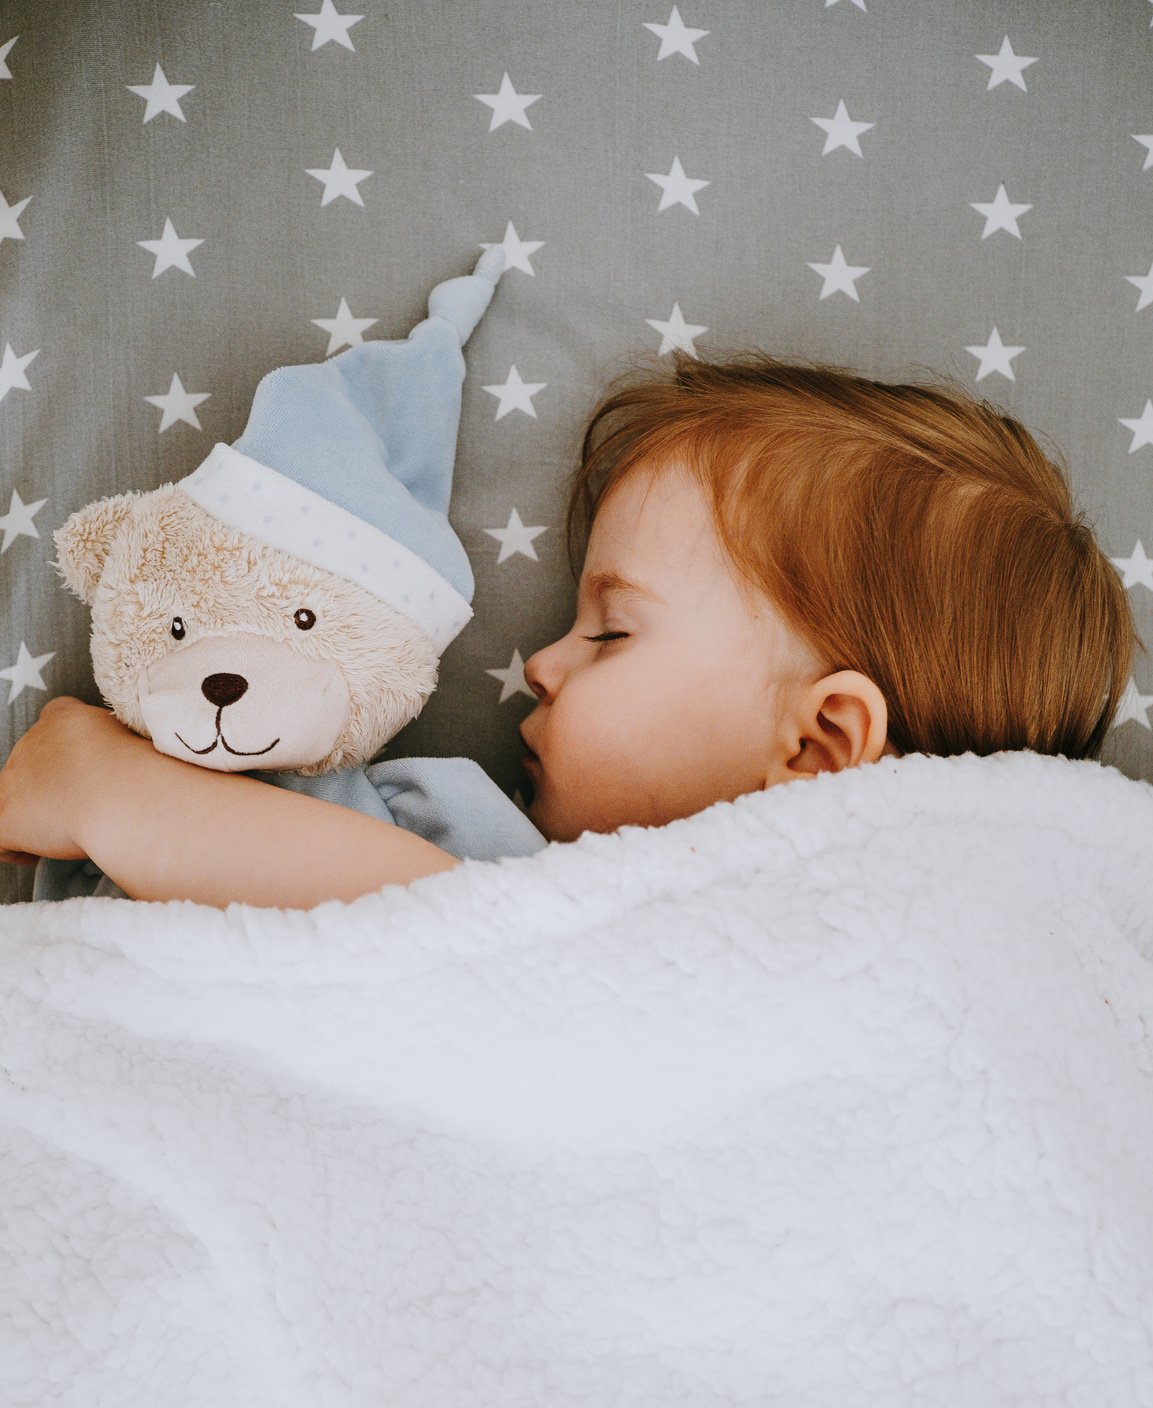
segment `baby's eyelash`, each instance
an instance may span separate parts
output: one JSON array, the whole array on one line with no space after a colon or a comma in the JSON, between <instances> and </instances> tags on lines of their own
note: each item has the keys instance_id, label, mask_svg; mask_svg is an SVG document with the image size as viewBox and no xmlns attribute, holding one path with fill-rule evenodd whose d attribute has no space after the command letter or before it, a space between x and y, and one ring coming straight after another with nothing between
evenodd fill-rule
<instances>
[{"instance_id":1,"label":"baby's eyelash","mask_svg":"<svg viewBox=\"0 0 1153 1408\"><path fill-rule=\"evenodd\" d=\"M608 631L596 636L585 636L581 638L596 643L607 642L615 639L627 637L628 633L618 631L616 632Z\"/></svg>"}]
</instances>

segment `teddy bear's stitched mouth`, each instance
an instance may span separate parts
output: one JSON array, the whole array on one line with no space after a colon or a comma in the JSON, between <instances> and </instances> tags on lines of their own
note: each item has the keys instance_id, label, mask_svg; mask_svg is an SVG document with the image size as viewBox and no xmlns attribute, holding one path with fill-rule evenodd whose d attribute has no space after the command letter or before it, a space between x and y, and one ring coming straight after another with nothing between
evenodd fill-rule
<instances>
[{"instance_id":1,"label":"teddy bear's stitched mouth","mask_svg":"<svg viewBox=\"0 0 1153 1408\"><path fill-rule=\"evenodd\" d=\"M217 736L211 745L202 749L192 748L177 732L174 736L191 752L199 756L205 755L215 750L218 743L222 744L226 751L235 756L259 756L271 750L281 741L279 737L263 749L246 751L233 749L224 738L219 728L219 715L217 721Z\"/></svg>"}]
</instances>

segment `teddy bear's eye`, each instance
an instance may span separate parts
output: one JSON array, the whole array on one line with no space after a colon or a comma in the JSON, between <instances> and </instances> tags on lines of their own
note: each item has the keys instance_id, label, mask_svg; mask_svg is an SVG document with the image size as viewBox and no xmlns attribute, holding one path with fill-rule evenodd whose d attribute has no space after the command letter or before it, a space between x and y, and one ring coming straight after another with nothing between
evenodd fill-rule
<instances>
[{"instance_id":1,"label":"teddy bear's eye","mask_svg":"<svg viewBox=\"0 0 1153 1408\"><path fill-rule=\"evenodd\" d=\"M306 608L301 608L296 611L294 615L294 620L297 627L303 631L311 630L316 621L316 616L312 611Z\"/></svg>"},{"instance_id":2,"label":"teddy bear's eye","mask_svg":"<svg viewBox=\"0 0 1153 1408\"><path fill-rule=\"evenodd\" d=\"M186 632L185 625L181 617L177 616L172 619L170 631L173 638L179 641L184 639Z\"/></svg>"}]
</instances>

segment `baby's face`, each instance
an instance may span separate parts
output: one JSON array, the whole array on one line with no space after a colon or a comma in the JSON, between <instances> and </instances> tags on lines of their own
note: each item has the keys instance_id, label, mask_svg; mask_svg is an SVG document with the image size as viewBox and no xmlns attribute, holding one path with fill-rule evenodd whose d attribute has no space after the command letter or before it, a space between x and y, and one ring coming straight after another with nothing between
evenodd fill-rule
<instances>
[{"instance_id":1,"label":"baby's face","mask_svg":"<svg viewBox=\"0 0 1153 1408\"><path fill-rule=\"evenodd\" d=\"M601 503L594 520L579 589L576 621L564 637L530 657L524 672L540 703L522 724L523 737L536 756L525 764L535 791L528 816L549 840L573 841L585 830L608 832L624 824L660 825L765 786L783 745L776 735L781 689L813 662L766 605L754 612L740 592L713 531L711 510L698 483L676 466L655 476L636 470ZM613 583L615 577L648 589L649 595ZM614 638L602 642L588 639L606 633Z\"/></svg>"}]
</instances>

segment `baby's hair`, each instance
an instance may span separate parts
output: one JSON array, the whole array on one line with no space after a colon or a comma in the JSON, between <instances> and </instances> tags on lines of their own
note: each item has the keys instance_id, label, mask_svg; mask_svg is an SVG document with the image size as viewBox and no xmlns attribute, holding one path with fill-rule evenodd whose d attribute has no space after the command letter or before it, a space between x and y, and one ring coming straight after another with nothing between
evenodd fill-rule
<instances>
[{"instance_id":1,"label":"baby's hair","mask_svg":"<svg viewBox=\"0 0 1153 1408\"><path fill-rule=\"evenodd\" d=\"M592 415L569 489L567 543L572 569L602 498L634 470L679 462L696 475L713 507L714 524L743 590L761 592L831 671L858 670L878 685L888 705L888 738L901 753L960 754L1024 749L1076 758L1097 758L1128 683L1137 636L1126 589L1071 497L1067 467L1050 461L1023 424L948 384L886 384L828 364L787 362L754 351L711 362L677 351L669 369L635 375L604 397Z\"/></svg>"}]
</instances>

